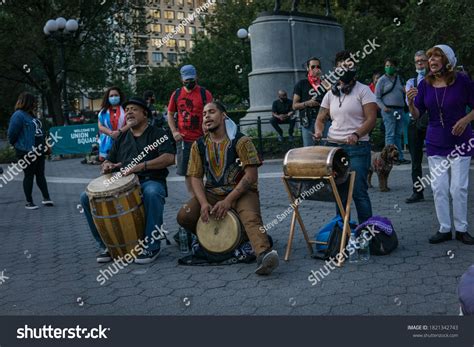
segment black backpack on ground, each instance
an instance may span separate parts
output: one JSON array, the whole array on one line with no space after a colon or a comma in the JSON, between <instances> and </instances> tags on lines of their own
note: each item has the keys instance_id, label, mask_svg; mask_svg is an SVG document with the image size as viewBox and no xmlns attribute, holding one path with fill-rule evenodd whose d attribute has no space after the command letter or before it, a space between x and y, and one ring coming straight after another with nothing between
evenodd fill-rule
<instances>
[{"instance_id":1,"label":"black backpack on ground","mask_svg":"<svg viewBox=\"0 0 474 347\"><path fill-rule=\"evenodd\" d=\"M318 259L324 260L328 260L331 258L335 258L340 252L341 245L342 239L342 229L339 223L335 223L335 224L329 236L327 243L327 248L324 250L316 252L312 257Z\"/></svg>"}]
</instances>

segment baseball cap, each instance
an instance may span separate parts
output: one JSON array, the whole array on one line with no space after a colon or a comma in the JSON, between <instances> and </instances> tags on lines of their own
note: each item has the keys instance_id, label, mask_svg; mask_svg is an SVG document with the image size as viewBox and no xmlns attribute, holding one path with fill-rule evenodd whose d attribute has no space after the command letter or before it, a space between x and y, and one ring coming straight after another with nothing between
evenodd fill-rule
<instances>
[{"instance_id":1,"label":"baseball cap","mask_svg":"<svg viewBox=\"0 0 474 347\"><path fill-rule=\"evenodd\" d=\"M192 65L185 65L181 68L180 72L182 80L194 79L197 77L197 73L195 67Z\"/></svg>"}]
</instances>

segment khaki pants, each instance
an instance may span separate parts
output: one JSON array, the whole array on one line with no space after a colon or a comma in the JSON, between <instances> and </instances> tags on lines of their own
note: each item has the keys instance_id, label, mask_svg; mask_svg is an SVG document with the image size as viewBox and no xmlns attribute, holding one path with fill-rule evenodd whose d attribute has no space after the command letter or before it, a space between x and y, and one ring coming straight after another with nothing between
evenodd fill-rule
<instances>
[{"instance_id":1,"label":"khaki pants","mask_svg":"<svg viewBox=\"0 0 474 347\"><path fill-rule=\"evenodd\" d=\"M258 193L251 191L247 191L236 201L232 204L232 208L236 211L243 226L253 249L257 256L263 252L270 249L270 244L267 235L264 231L261 217L259 199ZM201 207L199 201L194 197L187 202L179 211L177 217L178 224L192 233L196 233L196 226L200 216ZM216 195L206 192L206 196L209 203L213 205L217 202L223 200L225 196Z\"/></svg>"}]
</instances>

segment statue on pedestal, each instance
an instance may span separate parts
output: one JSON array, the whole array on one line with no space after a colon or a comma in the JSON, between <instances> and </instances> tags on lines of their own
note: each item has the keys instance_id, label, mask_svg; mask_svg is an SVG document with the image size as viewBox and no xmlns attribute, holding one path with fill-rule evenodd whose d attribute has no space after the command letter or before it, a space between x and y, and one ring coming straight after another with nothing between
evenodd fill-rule
<instances>
[{"instance_id":1,"label":"statue on pedestal","mask_svg":"<svg viewBox=\"0 0 474 347\"><path fill-rule=\"evenodd\" d=\"M293 0L292 3L291 12L298 12L298 8L300 0ZM279 12L281 8L281 0L275 0L275 5L274 10L275 12ZM331 11L330 4L329 0L326 0L326 16L331 16Z\"/></svg>"}]
</instances>

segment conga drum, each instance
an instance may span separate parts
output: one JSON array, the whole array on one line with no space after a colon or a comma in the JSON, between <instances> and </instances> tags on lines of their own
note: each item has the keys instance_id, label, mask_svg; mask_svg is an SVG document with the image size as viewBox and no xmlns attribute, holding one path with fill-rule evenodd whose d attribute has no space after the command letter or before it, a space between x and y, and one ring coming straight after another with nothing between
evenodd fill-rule
<instances>
[{"instance_id":1,"label":"conga drum","mask_svg":"<svg viewBox=\"0 0 474 347\"><path fill-rule=\"evenodd\" d=\"M144 239L144 234L146 222L141 190L138 176L132 175L119 178L113 177L112 173L95 179L89 183L86 190L90 203L92 215L95 224L102 240L108 249L113 258L122 257L133 249L138 244L138 240Z\"/></svg>"},{"instance_id":2,"label":"conga drum","mask_svg":"<svg viewBox=\"0 0 474 347\"><path fill-rule=\"evenodd\" d=\"M222 220L217 220L211 216L209 219L209 223L204 223L201 218L198 221L196 228L196 232L199 243L205 250L211 253L218 254L228 253L240 245L243 239L243 228L236 212L230 209Z\"/></svg>"},{"instance_id":3,"label":"conga drum","mask_svg":"<svg viewBox=\"0 0 474 347\"><path fill-rule=\"evenodd\" d=\"M289 186L295 197L299 196L301 192L310 191L314 193L304 196L305 199L323 201L330 201L334 199L332 186L328 183L327 178L332 177L337 185L341 184L347 181L350 173L350 161L349 157L343 149L339 147L319 146L306 147L291 149L286 153L283 164L283 168L284 174L288 179ZM313 187L319 187L315 192Z\"/></svg>"}]
</instances>

